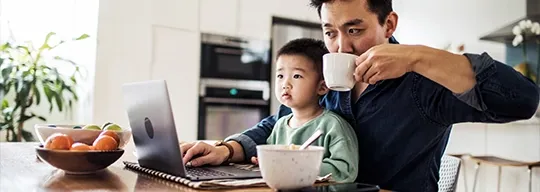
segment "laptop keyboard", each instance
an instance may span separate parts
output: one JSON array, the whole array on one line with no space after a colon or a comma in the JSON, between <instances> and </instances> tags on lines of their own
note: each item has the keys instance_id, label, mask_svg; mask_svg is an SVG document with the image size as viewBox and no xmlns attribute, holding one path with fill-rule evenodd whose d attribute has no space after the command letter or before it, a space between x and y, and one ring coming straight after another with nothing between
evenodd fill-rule
<instances>
[{"instance_id":1,"label":"laptop keyboard","mask_svg":"<svg viewBox=\"0 0 540 192\"><path fill-rule=\"evenodd\" d=\"M187 168L186 170L188 175L200 177L204 177L221 176L235 176L232 174L223 172L209 169L199 168Z\"/></svg>"}]
</instances>

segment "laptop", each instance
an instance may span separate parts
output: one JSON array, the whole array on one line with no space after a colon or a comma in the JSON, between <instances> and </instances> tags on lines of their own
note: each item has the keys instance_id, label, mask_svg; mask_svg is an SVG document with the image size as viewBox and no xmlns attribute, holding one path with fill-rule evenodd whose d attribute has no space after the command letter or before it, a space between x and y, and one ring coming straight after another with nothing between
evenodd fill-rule
<instances>
[{"instance_id":1,"label":"laptop","mask_svg":"<svg viewBox=\"0 0 540 192\"><path fill-rule=\"evenodd\" d=\"M185 167L182 159L183 155L180 150L178 138L170 102L166 81L164 80L150 80L152 81L135 82L122 85L124 104L132 131L133 138L137 153L138 162L140 166L196 181L207 180L222 179L262 178L260 172L231 165L196 167Z\"/></svg>"}]
</instances>

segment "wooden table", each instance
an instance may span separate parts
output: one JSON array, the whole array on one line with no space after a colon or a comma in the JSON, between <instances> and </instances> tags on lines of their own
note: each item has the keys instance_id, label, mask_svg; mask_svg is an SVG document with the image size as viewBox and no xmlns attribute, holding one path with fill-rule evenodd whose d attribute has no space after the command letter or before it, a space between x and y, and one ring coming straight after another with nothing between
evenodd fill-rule
<instances>
[{"instance_id":1,"label":"wooden table","mask_svg":"<svg viewBox=\"0 0 540 192\"><path fill-rule=\"evenodd\" d=\"M36 155L35 148L39 143L6 143L2 142L0 145L0 191L69 191L73 190L96 191L194 191L209 191L207 190L198 190L176 183L153 177L124 168L122 161L125 160L134 161L128 152L125 152L123 156L106 170L98 174L83 176L65 175L64 172L38 160ZM243 189L221 190L223 192L250 191L257 192L274 191L268 188L241 188Z\"/></svg>"}]
</instances>

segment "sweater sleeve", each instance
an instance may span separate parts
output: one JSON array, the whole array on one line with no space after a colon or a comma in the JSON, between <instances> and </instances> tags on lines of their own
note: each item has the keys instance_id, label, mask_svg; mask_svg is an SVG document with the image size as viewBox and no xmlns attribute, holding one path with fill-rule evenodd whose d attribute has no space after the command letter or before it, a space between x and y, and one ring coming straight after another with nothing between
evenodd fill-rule
<instances>
[{"instance_id":1,"label":"sweater sleeve","mask_svg":"<svg viewBox=\"0 0 540 192\"><path fill-rule=\"evenodd\" d=\"M332 172L332 177L335 181L344 183L349 182L355 182L358 172L359 155L358 154L358 142L355 133L350 125L343 120L338 120L336 121L327 121L327 132L325 136L327 140L325 148L327 148L330 154L331 155L323 159L320 172L321 175L326 175Z\"/></svg>"}]
</instances>

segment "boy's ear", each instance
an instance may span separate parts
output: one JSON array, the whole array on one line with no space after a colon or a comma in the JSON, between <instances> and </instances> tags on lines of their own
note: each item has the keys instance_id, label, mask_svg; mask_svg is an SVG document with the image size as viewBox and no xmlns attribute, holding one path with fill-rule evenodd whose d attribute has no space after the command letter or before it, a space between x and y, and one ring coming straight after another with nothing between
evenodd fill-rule
<instances>
[{"instance_id":1,"label":"boy's ear","mask_svg":"<svg viewBox=\"0 0 540 192\"><path fill-rule=\"evenodd\" d=\"M323 95L327 93L328 93L329 90L324 80L321 80L319 83L319 87L317 91L318 95Z\"/></svg>"}]
</instances>

